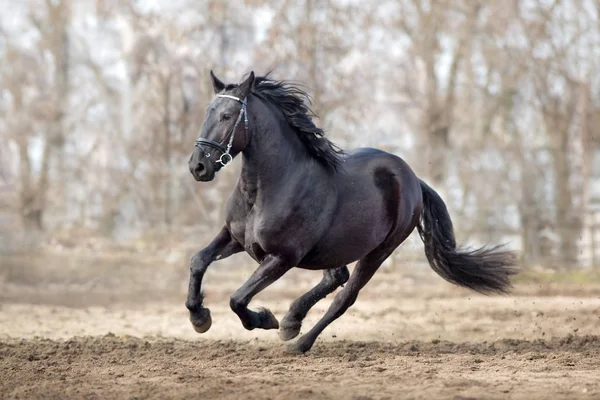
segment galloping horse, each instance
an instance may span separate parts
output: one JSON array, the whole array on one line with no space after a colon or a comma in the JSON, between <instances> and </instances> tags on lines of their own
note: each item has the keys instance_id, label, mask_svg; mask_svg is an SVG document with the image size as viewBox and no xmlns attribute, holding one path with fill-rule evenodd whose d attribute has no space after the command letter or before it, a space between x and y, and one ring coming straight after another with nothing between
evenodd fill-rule
<instances>
[{"instance_id":1,"label":"galloping horse","mask_svg":"<svg viewBox=\"0 0 600 400\"><path fill-rule=\"evenodd\" d=\"M417 177L405 161L395 155L373 148L342 151L325 137L323 131L314 124L309 96L296 85L250 74L239 84L224 84L211 72L212 84L216 96L208 108L200 136L189 161L190 172L197 181L212 181L219 170L241 153L242 165L240 179L228 200L224 225L210 244L192 257L187 303L193 328L200 333L207 331L212 322L209 310L204 307L201 286L204 273L212 262L243 251L260 264L253 274L230 298L230 307L238 316L246 329L278 329L281 340L293 340L300 332L302 322L311 307L339 287L343 286L321 320L291 346L292 350L303 354L311 348L319 334L355 302L359 293L390 254L417 228L424 243L426 257L434 271L449 282L483 293L506 292L511 287L509 277L517 272L515 255L496 246L469 250L457 248L451 220L444 202L434 190ZM316 286L293 302L280 324L268 309L250 310L248 306L252 298L294 267L313 270L323 270L323 278ZM346 264L359 260L351 275Z\"/></svg>"}]
</instances>

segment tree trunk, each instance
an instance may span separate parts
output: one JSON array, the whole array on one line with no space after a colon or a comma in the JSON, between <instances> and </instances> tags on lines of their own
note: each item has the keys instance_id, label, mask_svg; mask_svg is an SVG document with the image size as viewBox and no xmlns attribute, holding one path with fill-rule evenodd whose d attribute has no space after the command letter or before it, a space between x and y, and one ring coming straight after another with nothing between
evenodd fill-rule
<instances>
[{"instance_id":1,"label":"tree trunk","mask_svg":"<svg viewBox=\"0 0 600 400\"><path fill-rule=\"evenodd\" d=\"M563 143L563 147L554 149L553 154L555 169L556 209L556 223L557 231L560 241L559 253L562 264L561 268L569 268L578 262L578 247L577 242L581 239L580 234L580 223L572 206L573 197L569 183L570 173L570 169L568 163L567 139L567 132L560 132L556 133L561 137Z\"/></svg>"},{"instance_id":2,"label":"tree trunk","mask_svg":"<svg viewBox=\"0 0 600 400\"><path fill-rule=\"evenodd\" d=\"M522 173L521 180L521 189L522 197L519 206L519 210L521 225L522 249L522 261L524 265L529 266L535 265L539 262L540 256L540 245L538 236L536 208L537 202L535 194L536 177L532 168L528 168L526 162L524 153L521 156L521 169Z\"/></svg>"},{"instance_id":3,"label":"tree trunk","mask_svg":"<svg viewBox=\"0 0 600 400\"><path fill-rule=\"evenodd\" d=\"M166 170L165 174L164 191L165 200L164 211L164 222L168 231L171 231L172 225L172 201L173 191L172 178L173 180L171 153L171 120L170 109L171 87L171 74L167 73L164 85L164 115L163 119L164 135L163 158Z\"/></svg>"}]
</instances>

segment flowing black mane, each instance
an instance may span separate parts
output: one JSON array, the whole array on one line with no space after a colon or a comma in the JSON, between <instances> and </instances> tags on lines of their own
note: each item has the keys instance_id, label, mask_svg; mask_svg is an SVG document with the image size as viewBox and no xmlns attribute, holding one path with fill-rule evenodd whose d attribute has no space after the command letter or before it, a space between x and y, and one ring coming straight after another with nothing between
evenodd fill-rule
<instances>
[{"instance_id":1,"label":"flowing black mane","mask_svg":"<svg viewBox=\"0 0 600 400\"><path fill-rule=\"evenodd\" d=\"M270 79L266 76L256 77L254 87L252 93L270 102L282 111L287 121L296 131L300 139L306 148L310 155L327 167L336 170L340 169L343 161L342 158L343 151L333 143L324 137L325 134L323 130L315 125L312 118L317 115L310 108L311 100L310 95L298 87L287 81L278 81Z\"/></svg>"}]
</instances>

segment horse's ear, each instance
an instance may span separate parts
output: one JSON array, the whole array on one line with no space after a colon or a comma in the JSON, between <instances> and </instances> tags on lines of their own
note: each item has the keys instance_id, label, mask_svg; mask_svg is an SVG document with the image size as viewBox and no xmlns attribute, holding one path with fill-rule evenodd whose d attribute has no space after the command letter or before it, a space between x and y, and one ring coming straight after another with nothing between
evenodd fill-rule
<instances>
[{"instance_id":1,"label":"horse's ear","mask_svg":"<svg viewBox=\"0 0 600 400\"><path fill-rule=\"evenodd\" d=\"M244 98L248 96L253 88L254 87L255 77L254 71L252 71L249 75L247 79L239 85L239 89L241 94L241 97Z\"/></svg>"},{"instance_id":2,"label":"horse's ear","mask_svg":"<svg viewBox=\"0 0 600 400\"><path fill-rule=\"evenodd\" d=\"M215 75L212 70L210 72L213 88L215 94L219 93L220 92L225 89L225 84L218 79Z\"/></svg>"}]
</instances>

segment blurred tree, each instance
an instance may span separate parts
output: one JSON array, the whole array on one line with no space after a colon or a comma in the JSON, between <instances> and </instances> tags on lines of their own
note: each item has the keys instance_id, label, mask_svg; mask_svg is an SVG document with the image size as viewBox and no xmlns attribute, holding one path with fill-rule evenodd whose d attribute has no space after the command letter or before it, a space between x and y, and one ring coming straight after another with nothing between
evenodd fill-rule
<instances>
[{"instance_id":1,"label":"blurred tree","mask_svg":"<svg viewBox=\"0 0 600 400\"><path fill-rule=\"evenodd\" d=\"M389 0L376 2L260 0L225 2L214 0L166 2L123 2L116 0L34 0L18 3L0 18L0 136L7 145L0 148L0 186L6 195L0 201L14 213L27 231L89 228L119 239L154 230L212 229L221 223L226 199L239 173L239 159L211 184L195 184L187 170L187 160L201 128L205 109L213 97L208 72L212 68L224 81L235 82L250 70L300 82L313 97L313 108L330 137L344 148L373 145L404 156L419 174L441 189L454 217L457 236L485 241L520 240L526 264L565 265L581 263L581 240L586 222L586 207L593 206L598 179L596 138L600 106L600 6L592 0L511 1L510 6L501 1L438 0Z\"/></svg>"},{"instance_id":2,"label":"blurred tree","mask_svg":"<svg viewBox=\"0 0 600 400\"><path fill-rule=\"evenodd\" d=\"M10 35L5 35L7 42L4 57L9 64L1 70L3 86L10 96L6 118L7 132L12 142L16 144L19 157L19 216L24 227L29 230L44 230L44 215L47 210L52 170L56 173L56 183L65 179L62 161L66 158L64 147L68 133L65 127L65 116L68 112L69 88L69 28L71 13L69 0L52 1L48 0L43 2L44 7L32 10L28 15L33 29L37 30L38 37L31 49L26 49L12 43Z\"/></svg>"},{"instance_id":3,"label":"blurred tree","mask_svg":"<svg viewBox=\"0 0 600 400\"><path fill-rule=\"evenodd\" d=\"M467 50L471 46L482 5L476 1L449 0L432 2L424 2L420 0L398 0L396 17L392 25L407 38L410 44L407 51L418 64L423 76L422 86L418 80L411 83L409 94L420 97L414 101L422 106L419 132L422 132L420 151L425 154L426 165L423 166L425 173L435 186L445 191L448 174L448 155L452 146L451 134L456 108L459 76Z\"/></svg>"}]
</instances>

